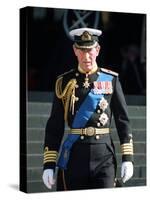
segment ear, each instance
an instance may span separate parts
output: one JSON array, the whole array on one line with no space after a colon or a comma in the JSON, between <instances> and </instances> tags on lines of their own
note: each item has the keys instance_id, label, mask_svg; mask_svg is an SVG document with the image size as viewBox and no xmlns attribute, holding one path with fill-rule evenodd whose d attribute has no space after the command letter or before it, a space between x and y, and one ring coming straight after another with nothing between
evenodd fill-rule
<instances>
[{"instance_id":1,"label":"ear","mask_svg":"<svg viewBox=\"0 0 150 200\"><path fill-rule=\"evenodd\" d=\"M97 56L99 55L101 48L99 44L96 48Z\"/></svg>"},{"instance_id":2,"label":"ear","mask_svg":"<svg viewBox=\"0 0 150 200\"><path fill-rule=\"evenodd\" d=\"M78 49L73 45L74 54L77 56L77 51Z\"/></svg>"}]
</instances>

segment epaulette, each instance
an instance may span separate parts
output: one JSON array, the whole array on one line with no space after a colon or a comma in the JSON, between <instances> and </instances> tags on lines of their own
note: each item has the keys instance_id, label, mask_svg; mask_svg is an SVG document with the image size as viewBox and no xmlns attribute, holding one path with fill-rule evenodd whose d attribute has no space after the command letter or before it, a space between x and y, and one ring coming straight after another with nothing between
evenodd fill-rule
<instances>
[{"instance_id":1,"label":"epaulette","mask_svg":"<svg viewBox=\"0 0 150 200\"><path fill-rule=\"evenodd\" d=\"M118 76L119 74L118 73L108 69L104 68L101 68L100 67L101 71L114 75L114 76Z\"/></svg>"},{"instance_id":2,"label":"epaulette","mask_svg":"<svg viewBox=\"0 0 150 200\"><path fill-rule=\"evenodd\" d=\"M57 75L57 78L64 77L62 76L67 75L74 71L74 69L72 69L64 73L59 75L58 77Z\"/></svg>"}]
</instances>

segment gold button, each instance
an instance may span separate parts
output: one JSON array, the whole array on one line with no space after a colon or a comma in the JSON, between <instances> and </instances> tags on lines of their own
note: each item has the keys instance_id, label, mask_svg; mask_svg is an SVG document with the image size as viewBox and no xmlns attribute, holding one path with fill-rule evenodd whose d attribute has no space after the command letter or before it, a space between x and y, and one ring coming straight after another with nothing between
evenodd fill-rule
<instances>
[{"instance_id":1,"label":"gold button","mask_svg":"<svg viewBox=\"0 0 150 200\"><path fill-rule=\"evenodd\" d=\"M96 135L96 138L97 140L100 139L100 135Z\"/></svg>"},{"instance_id":2,"label":"gold button","mask_svg":"<svg viewBox=\"0 0 150 200\"><path fill-rule=\"evenodd\" d=\"M76 96L75 101L78 101L79 99L79 97L77 97Z\"/></svg>"},{"instance_id":3,"label":"gold button","mask_svg":"<svg viewBox=\"0 0 150 200\"><path fill-rule=\"evenodd\" d=\"M83 134L82 136L81 134L80 139L83 140L84 138Z\"/></svg>"},{"instance_id":4,"label":"gold button","mask_svg":"<svg viewBox=\"0 0 150 200\"><path fill-rule=\"evenodd\" d=\"M98 121L97 126L100 127L100 123Z\"/></svg>"},{"instance_id":5,"label":"gold button","mask_svg":"<svg viewBox=\"0 0 150 200\"><path fill-rule=\"evenodd\" d=\"M76 77L79 76L79 73L76 73L75 75Z\"/></svg>"}]
</instances>

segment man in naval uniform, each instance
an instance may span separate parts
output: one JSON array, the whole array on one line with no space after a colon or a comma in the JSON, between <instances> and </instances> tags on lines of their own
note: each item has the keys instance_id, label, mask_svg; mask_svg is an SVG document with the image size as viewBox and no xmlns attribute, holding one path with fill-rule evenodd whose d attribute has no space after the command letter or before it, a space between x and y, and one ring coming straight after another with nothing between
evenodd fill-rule
<instances>
[{"instance_id":1,"label":"man in naval uniform","mask_svg":"<svg viewBox=\"0 0 150 200\"><path fill-rule=\"evenodd\" d=\"M132 177L133 173L133 150L132 133L129 121L126 103L121 87L117 73L97 66L96 59L100 51L100 46L98 42L98 37L103 33L99 30L87 28L71 30L70 35L73 37L74 41L73 49L78 61L78 66L74 69L58 77L56 83L54 100L51 115L47 122L44 149L44 161L43 182L50 190L55 183L54 176L56 166L58 167L57 182L57 191L86 189L105 188L110 188L115 187L116 173L116 160L114 146L111 137L111 132L110 128L112 116L113 113L118 134L120 141L120 145L122 154L121 175L122 182L124 183ZM67 124L70 130L62 145L61 151L60 148L61 142L64 135L65 122ZM58 152L60 155L58 159Z\"/></svg>"}]
</instances>

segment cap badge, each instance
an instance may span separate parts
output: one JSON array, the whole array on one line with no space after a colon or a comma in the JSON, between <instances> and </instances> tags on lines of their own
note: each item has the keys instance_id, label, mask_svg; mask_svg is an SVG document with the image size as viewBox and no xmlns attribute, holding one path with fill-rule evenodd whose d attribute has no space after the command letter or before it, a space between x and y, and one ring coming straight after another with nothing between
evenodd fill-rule
<instances>
[{"instance_id":1,"label":"cap badge","mask_svg":"<svg viewBox=\"0 0 150 200\"><path fill-rule=\"evenodd\" d=\"M81 36L81 40L84 41L91 41L92 40L92 36L90 35L88 31L84 31L82 35Z\"/></svg>"}]
</instances>

